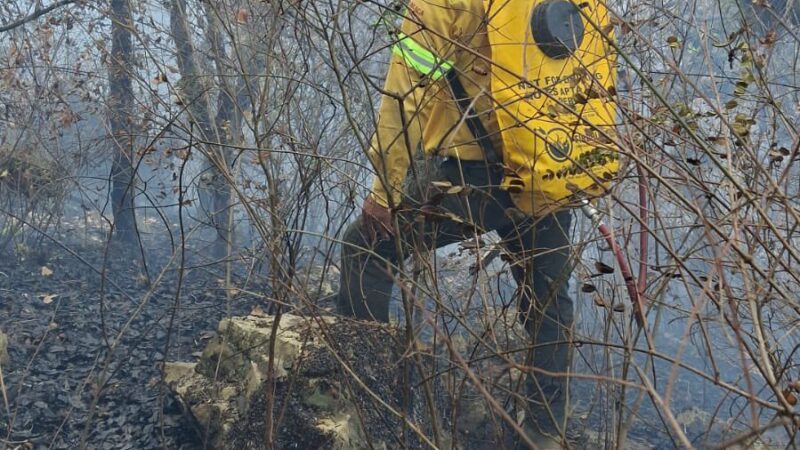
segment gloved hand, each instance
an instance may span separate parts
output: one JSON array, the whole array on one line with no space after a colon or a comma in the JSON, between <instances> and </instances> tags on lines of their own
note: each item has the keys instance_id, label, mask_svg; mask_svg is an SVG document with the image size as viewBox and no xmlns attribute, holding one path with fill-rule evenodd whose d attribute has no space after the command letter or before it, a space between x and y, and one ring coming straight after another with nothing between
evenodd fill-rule
<instances>
[{"instance_id":1,"label":"gloved hand","mask_svg":"<svg viewBox=\"0 0 800 450\"><path fill-rule=\"evenodd\" d=\"M389 239L394 233L392 218L392 211L388 208L381 205L370 195L366 197L362 209L362 219L366 227L372 238L382 240Z\"/></svg>"}]
</instances>

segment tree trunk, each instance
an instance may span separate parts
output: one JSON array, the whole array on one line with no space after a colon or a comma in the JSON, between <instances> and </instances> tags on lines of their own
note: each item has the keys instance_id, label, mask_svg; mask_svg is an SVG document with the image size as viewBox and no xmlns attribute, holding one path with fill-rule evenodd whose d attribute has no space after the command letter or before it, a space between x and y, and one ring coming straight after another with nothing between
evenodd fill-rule
<instances>
[{"instance_id":1,"label":"tree trunk","mask_svg":"<svg viewBox=\"0 0 800 450\"><path fill-rule=\"evenodd\" d=\"M202 80L195 58L187 17L185 0L171 0L171 11L170 16L171 28L177 51L176 56L181 77L182 95L192 122L202 135L202 142L225 144L225 133L212 123L208 91ZM231 224L231 192L229 182L225 175L229 170L226 152L221 146L210 144L206 149L207 160L204 166L200 189L205 190L210 194L205 202L201 194L201 205L206 209L209 222L215 228L217 235L213 248L214 257L220 257L226 254L228 245L233 239L233 232Z\"/></svg>"},{"instance_id":2,"label":"tree trunk","mask_svg":"<svg viewBox=\"0 0 800 450\"><path fill-rule=\"evenodd\" d=\"M114 148L110 178L112 210L114 218L114 229L113 236L115 243L132 244L136 239L136 225L134 200L135 176L133 165L133 135L132 131L133 109L133 92L131 76L132 62L132 37L131 28L133 24L130 7L127 0L111 0L112 35L112 51L109 68L109 122L114 144Z\"/></svg>"},{"instance_id":3,"label":"tree trunk","mask_svg":"<svg viewBox=\"0 0 800 450\"><path fill-rule=\"evenodd\" d=\"M222 33L225 29L218 16L219 11L206 1L204 7L207 26L207 35L217 75L219 90L217 97L217 114L214 122L218 130L224 130L220 134L221 142L229 146L235 147L243 143L242 126L242 113L254 103L250 95L256 95L257 84L252 81L251 75L259 73L260 59L250 48L249 42L241 42L240 38L232 38L230 52L236 54L248 63L242 68L226 49ZM232 236L232 210L229 206L232 200L232 191L230 185L221 180L224 184L215 185L213 203L219 212L220 221L224 220L224 227L218 227L218 232L223 231ZM247 32L241 33L246 41L252 36L256 36L259 30L252 30L253 35ZM230 171L230 158L225 152L221 156ZM238 28L246 25L239 23Z\"/></svg>"}]
</instances>

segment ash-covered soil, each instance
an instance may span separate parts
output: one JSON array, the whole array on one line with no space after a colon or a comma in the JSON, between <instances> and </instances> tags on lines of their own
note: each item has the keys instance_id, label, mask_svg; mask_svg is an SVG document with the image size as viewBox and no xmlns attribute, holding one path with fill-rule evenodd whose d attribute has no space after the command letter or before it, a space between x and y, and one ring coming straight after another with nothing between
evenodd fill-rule
<instances>
[{"instance_id":1,"label":"ash-covered soil","mask_svg":"<svg viewBox=\"0 0 800 450\"><path fill-rule=\"evenodd\" d=\"M115 254L104 260L102 245L88 246L70 246L84 261L55 246L47 255L41 254L22 259L0 256L0 329L8 335L10 360L2 368L8 407L0 396L0 447L35 449L76 449L85 438L85 448L102 449L202 448L173 398L161 382L161 365L164 360L193 360L204 347L222 317L250 312L256 305L265 306L257 295L265 293L263 276L234 277L235 296L228 302L221 272L202 264L186 262L179 303L177 299L179 264L173 264L157 284L150 284L134 257ZM154 281L172 253L167 245L148 253L150 280ZM93 269L105 272L103 277Z\"/></svg>"}]
</instances>

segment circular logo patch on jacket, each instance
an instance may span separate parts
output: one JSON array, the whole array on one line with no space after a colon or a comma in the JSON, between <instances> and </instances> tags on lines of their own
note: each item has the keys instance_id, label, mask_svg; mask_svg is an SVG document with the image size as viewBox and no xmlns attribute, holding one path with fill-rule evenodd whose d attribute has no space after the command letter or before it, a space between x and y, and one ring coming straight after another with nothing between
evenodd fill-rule
<instances>
[{"instance_id":1,"label":"circular logo patch on jacket","mask_svg":"<svg viewBox=\"0 0 800 450\"><path fill-rule=\"evenodd\" d=\"M548 153L552 159L559 162L563 162L569 158L572 151L572 140L568 132L562 128L554 128L547 133L546 140L546 148Z\"/></svg>"}]
</instances>

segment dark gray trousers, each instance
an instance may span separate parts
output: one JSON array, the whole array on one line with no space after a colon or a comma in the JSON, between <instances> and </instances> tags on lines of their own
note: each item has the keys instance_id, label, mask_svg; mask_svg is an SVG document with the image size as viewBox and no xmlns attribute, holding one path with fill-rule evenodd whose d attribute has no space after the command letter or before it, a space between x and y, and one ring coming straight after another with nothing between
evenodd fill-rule
<instances>
[{"instance_id":1,"label":"dark gray trousers","mask_svg":"<svg viewBox=\"0 0 800 450\"><path fill-rule=\"evenodd\" d=\"M573 302L568 293L568 281L573 268L570 253L570 239L571 211L562 211L536 220L515 209L508 193L495 187L497 183L484 163L448 159L427 171L421 171L407 189L409 204L397 213L402 233L399 248L395 239L376 239L364 225L362 217L350 225L343 237L340 292L336 303L341 314L363 319L388 322L390 298L397 273L396 269L410 252L438 248L494 229L500 235L505 249L512 257L512 271L519 287L517 293L520 319L531 337L532 343L529 355L533 371L525 383L532 425L546 433L559 434L565 423L567 377L571 356L571 347L568 342L573 321ZM465 186L461 192L446 194L447 188L435 187L432 182L448 182L453 186Z\"/></svg>"}]
</instances>

